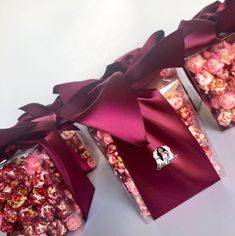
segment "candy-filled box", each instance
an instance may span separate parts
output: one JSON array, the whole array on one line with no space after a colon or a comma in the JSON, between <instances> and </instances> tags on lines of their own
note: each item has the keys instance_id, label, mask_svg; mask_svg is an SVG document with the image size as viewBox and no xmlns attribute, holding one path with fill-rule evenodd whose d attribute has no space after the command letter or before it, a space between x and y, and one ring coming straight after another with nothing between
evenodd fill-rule
<instances>
[{"instance_id":1,"label":"candy-filled box","mask_svg":"<svg viewBox=\"0 0 235 236\"><path fill-rule=\"evenodd\" d=\"M147 137L148 141L153 142L152 137L155 136L160 144L156 149L156 144L150 144L146 147L136 147L120 141L106 132L91 128L90 132L99 147L110 165L113 171L134 203L139 213L147 224L173 208L189 198L188 195L184 196L184 191L192 191L192 196L196 194L193 187L201 184L200 178L186 176L193 174L188 172L187 168L192 168L192 166L199 171L203 169L205 181L211 181L210 173L213 177L212 184L221 172L221 167L217 163L215 159L215 154L206 135L203 130L192 105L188 96L176 73L176 69L166 69L156 73L156 78L149 86L151 91L158 90L163 97L164 101L170 109L167 111L173 113L177 118L177 125L185 130L191 141L197 146L198 153L193 157L186 155L182 158L183 155L178 155L179 152L172 152L173 148L183 149L182 154L186 149L191 150L191 144L186 142L183 144L175 142L168 146L169 139L173 139L170 133L164 130L165 124L157 120L155 124L159 126L159 131L162 131L162 135L153 132L153 125L150 133ZM154 106L150 105L151 109L151 122L155 119L154 114L159 117L160 111L152 109ZM180 199L172 204L172 193ZM181 172L185 180L176 177L176 172ZM168 201L161 202L162 197ZM185 181L189 183L192 181L193 183L185 185ZM121 151L119 144L123 145ZM188 189L191 184L192 189ZM150 120L146 119L146 123ZM141 152L140 157L137 156ZM207 186L205 185L201 190ZM206 166L202 166L206 163Z\"/></svg>"},{"instance_id":2,"label":"candy-filled box","mask_svg":"<svg viewBox=\"0 0 235 236\"><path fill-rule=\"evenodd\" d=\"M82 213L80 207L74 199L49 156L46 152L39 144L29 149L21 151L1 163L0 176L0 230L8 235L24 235L28 236L57 235L65 235L69 232L79 231L83 226L84 222Z\"/></svg>"},{"instance_id":3,"label":"candy-filled box","mask_svg":"<svg viewBox=\"0 0 235 236\"><path fill-rule=\"evenodd\" d=\"M68 129L70 130L61 130L60 133L62 138L65 142L70 150L74 155L79 163L81 167L85 172L89 172L93 170L96 167L97 163L96 159L92 156L88 146L85 143L84 138L81 131L77 130L72 130ZM77 155L78 153L78 157Z\"/></svg>"},{"instance_id":4,"label":"candy-filled box","mask_svg":"<svg viewBox=\"0 0 235 236\"><path fill-rule=\"evenodd\" d=\"M139 213L142 217L145 222L148 223L152 221L152 217L145 204L127 168L125 165L123 160L113 139L111 135L106 132L99 130L91 129L90 132L99 147L110 165L114 173L121 182L122 185L125 190L128 194L130 198L136 206L137 209Z\"/></svg>"},{"instance_id":5,"label":"candy-filled box","mask_svg":"<svg viewBox=\"0 0 235 236\"><path fill-rule=\"evenodd\" d=\"M222 175L222 171L221 167L216 160L216 154L203 128L198 116L183 85L181 82L176 70L171 68L169 69L165 69L160 72L160 76L155 83L155 86L170 104L178 114L190 132L204 151L206 155L209 159L212 164L219 175Z\"/></svg>"},{"instance_id":6,"label":"candy-filled box","mask_svg":"<svg viewBox=\"0 0 235 236\"><path fill-rule=\"evenodd\" d=\"M225 38L218 43L198 53L186 58L186 71L189 76L190 80L200 95L202 99L206 104L209 108L216 120L219 125L224 128L230 127L234 125L235 119L235 34L231 34L231 35Z\"/></svg>"}]
</instances>

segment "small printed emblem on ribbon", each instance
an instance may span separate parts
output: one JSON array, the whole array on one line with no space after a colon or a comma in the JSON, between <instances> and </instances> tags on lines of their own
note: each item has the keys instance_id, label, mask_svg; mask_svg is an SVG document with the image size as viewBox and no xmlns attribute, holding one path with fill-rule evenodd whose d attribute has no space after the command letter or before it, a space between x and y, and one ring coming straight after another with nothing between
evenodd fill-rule
<instances>
[{"instance_id":1,"label":"small printed emblem on ribbon","mask_svg":"<svg viewBox=\"0 0 235 236\"><path fill-rule=\"evenodd\" d=\"M159 170L163 167L167 165L172 162L172 161L176 159L176 156L173 154L168 146L159 146L158 148L154 150L153 154L153 158L155 159L157 166L157 170Z\"/></svg>"}]
</instances>

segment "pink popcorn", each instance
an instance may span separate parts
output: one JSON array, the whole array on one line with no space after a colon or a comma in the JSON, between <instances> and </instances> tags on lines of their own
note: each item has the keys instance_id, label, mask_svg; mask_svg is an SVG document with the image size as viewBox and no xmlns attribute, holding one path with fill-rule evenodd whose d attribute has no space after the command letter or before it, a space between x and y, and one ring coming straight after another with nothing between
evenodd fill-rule
<instances>
[{"instance_id":1,"label":"pink popcorn","mask_svg":"<svg viewBox=\"0 0 235 236\"><path fill-rule=\"evenodd\" d=\"M219 61L225 64L230 65L234 58L234 54L232 53L232 49L231 44L227 43L229 42L223 41L222 42L216 45L212 46L211 50L217 55Z\"/></svg>"},{"instance_id":2,"label":"pink popcorn","mask_svg":"<svg viewBox=\"0 0 235 236\"><path fill-rule=\"evenodd\" d=\"M175 68L166 68L168 69L164 69L160 71L160 76L164 78L167 78L176 76L177 73Z\"/></svg>"},{"instance_id":3,"label":"pink popcorn","mask_svg":"<svg viewBox=\"0 0 235 236\"><path fill-rule=\"evenodd\" d=\"M229 75L230 75L228 70L226 69L222 69L224 70L220 70L217 74L217 77L227 81L229 79Z\"/></svg>"},{"instance_id":4,"label":"pink popcorn","mask_svg":"<svg viewBox=\"0 0 235 236\"><path fill-rule=\"evenodd\" d=\"M81 217L76 214L72 214L68 216L65 221L66 223L66 227L67 225L68 230L73 231L75 231L79 229L83 223L83 221L82 217Z\"/></svg>"},{"instance_id":5,"label":"pink popcorn","mask_svg":"<svg viewBox=\"0 0 235 236\"><path fill-rule=\"evenodd\" d=\"M219 97L219 103L222 108L227 109L231 109L235 107L235 94L232 92L227 92L225 93L220 96Z\"/></svg>"},{"instance_id":6,"label":"pink popcorn","mask_svg":"<svg viewBox=\"0 0 235 236\"><path fill-rule=\"evenodd\" d=\"M196 81L202 86L204 87L207 86L211 83L214 78L214 76L209 72L205 70L204 69L201 73L197 73L195 76Z\"/></svg>"},{"instance_id":7,"label":"pink popcorn","mask_svg":"<svg viewBox=\"0 0 235 236\"><path fill-rule=\"evenodd\" d=\"M117 162L117 156L113 154L109 154L108 152L107 156L108 160L111 165L115 165Z\"/></svg>"},{"instance_id":8,"label":"pink popcorn","mask_svg":"<svg viewBox=\"0 0 235 236\"><path fill-rule=\"evenodd\" d=\"M110 134L104 132L103 135L103 139L104 143L108 145L109 144L113 143L113 140Z\"/></svg>"},{"instance_id":9,"label":"pink popcorn","mask_svg":"<svg viewBox=\"0 0 235 236\"><path fill-rule=\"evenodd\" d=\"M201 53L204 58L206 59L210 59L212 56L212 52L206 50Z\"/></svg>"},{"instance_id":10,"label":"pink popcorn","mask_svg":"<svg viewBox=\"0 0 235 236\"><path fill-rule=\"evenodd\" d=\"M222 41L219 43L215 45L214 45L211 47L211 51L216 53L218 51L225 48L226 49L230 49L231 48L231 44L230 44L227 42L223 40L224 41Z\"/></svg>"},{"instance_id":11,"label":"pink popcorn","mask_svg":"<svg viewBox=\"0 0 235 236\"><path fill-rule=\"evenodd\" d=\"M124 183L126 187L128 192L130 192L134 194L138 194L138 191L132 179L128 177L125 182L126 183Z\"/></svg>"},{"instance_id":12,"label":"pink popcorn","mask_svg":"<svg viewBox=\"0 0 235 236\"><path fill-rule=\"evenodd\" d=\"M87 163L89 167L93 169L94 168L96 167L96 162L94 158L89 157L88 159L87 157Z\"/></svg>"},{"instance_id":13,"label":"pink popcorn","mask_svg":"<svg viewBox=\"0 0 235 236\"><path fill-rule=\"evenodd\" d=\"M215 78L208 86L210 90L213 93L211 94L219 95L223 94L227 86L227 84L224 80L219 78Z\"/></svg>"},{"instance_id":14,"label":"pink popcorn","mask_svg":"<svg viewBox=\"0 0 235 236\"><path fill-rule=\"evenodd\" d=\"M222 73L224 67L224 63L222 63L216 59L209 59L205 64L205 68L211 73L215 75L218 73L221 74L221 71Z\"/></svg>"},{"instance_id":15,"label":"pink popcorn","mask_svg":"<svg viewBox=\"0 0 235 236\"><path fill-rule=\"evenodd\" d=\"M180 109L183 105L183 98L181 93L175 90L176 91L167 94L166 97L167 100L174 109L176 110Z\"/></svg>"},{"instance_id":16,"label":"pink popcorn","mask_svg":"<svg viewBox=\"0 0 235 236\"><path fill-rule=\"evenodd\" d=\"M233 116L232 117L232 112L229 110L221 110L221 111L218 116L217 118L218 122L220 125L225 127L229 126L232 120Z\"/></svg>"},{"instance_id":17,"label":"pink popcorn","mask_svg":"<svg viewBox=\"0 0 235 236\"><path fill-rule=\"evenodd\" d=\"M213 96L210 101L211 107L215 109L220 109L220 105L219 101L218 96Z\"/></svg>"},{"instance_id":18,"label":"pink popcorn","mask_svg":"<svg viewBox=\"0 0 235 236\"><path fill-rule=\"evenodd\" d=\"M235 63L233 63L232 66L231 70L230 70L232 75L235 76Z\"/></svg>"},{"instance_id":19,"label":"pink popcorn","mask_svg":"<svg viewBox=\"0 0 235 236\"><path fill-rule=\"evenodd\" d=\"M65 130L61 132L61 137L65 140L69 140L73 138L75 134L75 131L73 130Z\"/></svg>"},{"instance_id":20,"label":"pink popcorn","mask_svg":"<svg viewBox=\"0 0 235 236\"><path fill-rule=\"evenodd\" d=\"M235 109L234 107L231 111L232 115L232 121L235 122Z\"/></svg>"},{"instance_id":21,"label":"pink popcorn","mask_svg":"<svg viewBox=\"0 0 235 236\"><path fill-rule=\"evenodd\" d=\"M196 73L200 73L203 69L206 62L206 60L199 54L196 55L191 57L190 57L186 63L187 67L189 70L190 71L196 74Z\"/></svg>"},{"instance_id":22,"label":"pink popcorn","mask_svg":"<svg viewBox=\"0 0 235 236\"><path fill-rule=\"evenodd\" d=\"M35 154L31 154L26 160L27 162L26 167L26 171L28 175L32 175L36 173L39 169L40 170L42 164L42 160L40 156Z\"/></svg>"}]
</instances>

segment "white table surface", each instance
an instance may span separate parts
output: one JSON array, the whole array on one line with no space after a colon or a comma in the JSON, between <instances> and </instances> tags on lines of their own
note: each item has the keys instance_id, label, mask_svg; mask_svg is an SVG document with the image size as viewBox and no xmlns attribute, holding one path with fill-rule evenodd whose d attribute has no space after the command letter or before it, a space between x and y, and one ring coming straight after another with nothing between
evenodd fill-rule
<instances>
[{"instance_id":1,"label":"white table surface","mask_svg":"<svg viewBox=\"0 0 235 236\"><path fill-rule=\"evenodd\" d=\"M106 65L126 52L142 45L149 35L160 29L165 29L166 34L171 33L177 26L181 19L189 19L193 16L204 6L213 1L207 0L170 0L166 1L158 0L98 0L72 0L68 1L56 0L0 0L0 127L5 128L14 125L17 118L21 113L17 108L31 102L50 103L56 96L51 94L53 85L66 82L93 78L97 78L104 73ZM150 236L154 235L167 236L235 236L235 230L235 130L231 129L221 133L206 110L202 108L200 114L209 136L226 171L226 175L224 179L158 219L152 223L146 225L137 213L131 202L113 174L107 163L101 158L97 169L92 175L96 190L88 221L84 230L78 235L85 236Z\"/></svg>"}]
</instances>

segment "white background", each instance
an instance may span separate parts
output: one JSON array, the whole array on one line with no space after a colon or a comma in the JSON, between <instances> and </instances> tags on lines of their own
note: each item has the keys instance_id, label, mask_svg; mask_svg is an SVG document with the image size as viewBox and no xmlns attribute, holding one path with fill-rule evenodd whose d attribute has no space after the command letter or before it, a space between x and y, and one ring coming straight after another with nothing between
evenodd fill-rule
<instances>
[{"instance_id":1,"label":"white background","mask_svg":"<svg viewBox=\"0 0 235 236\"><path fill-rule=\"evenodd\" d=\"M107 64L128 51L142 45L147 38L155 31L163 28L167 35L176 29L181 19L190 19L203 7L213 1L207 0L147 0L76 0L65 1L59 0L0 0L0 128L4 128L14 125L21 112L16 109L30 102L37 102L45 104L51 103L55 97L52 93L53 85L66 82L100 77L103 73ZM226 170L227 176L221 181L150 224L144 224L127 196L112 173L106 162L100 161L98 169L92 176L96 187L96 192L92 205L89 218L84 231L79 235L84 236L127 236L131 235L140 236L154 235L169 236L212 236L235 236L235 147L234 143L235 133L234 128L221 133L206 111L202 109L201 116L213 144Z\"/></svg>"}]
</instances>

